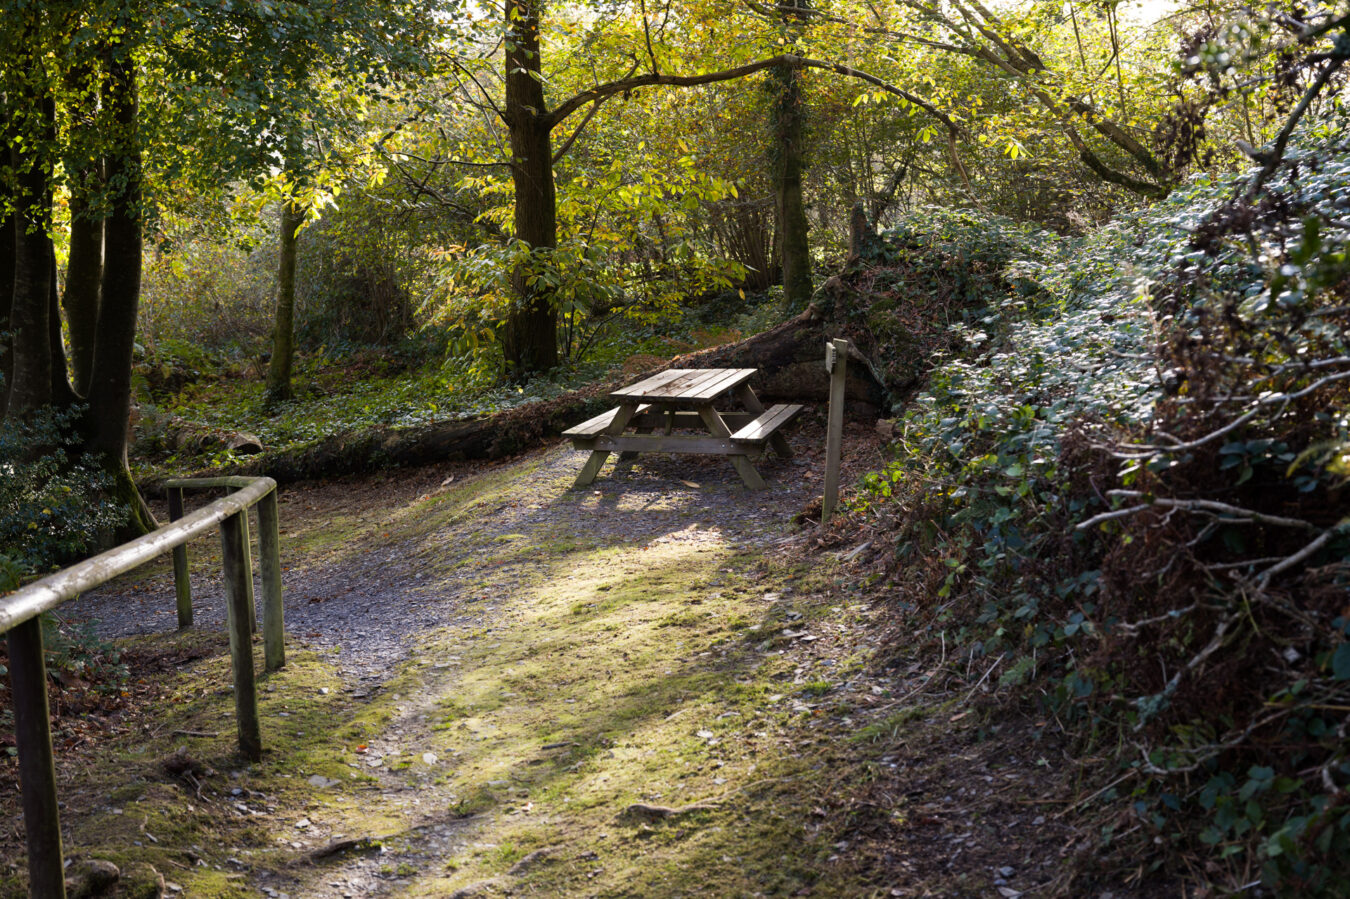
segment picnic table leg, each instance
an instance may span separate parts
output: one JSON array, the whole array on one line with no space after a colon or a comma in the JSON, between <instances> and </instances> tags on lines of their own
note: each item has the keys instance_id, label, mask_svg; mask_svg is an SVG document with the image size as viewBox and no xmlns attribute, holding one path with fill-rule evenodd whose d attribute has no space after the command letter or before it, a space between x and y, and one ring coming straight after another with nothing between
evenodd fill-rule
<instances>
[{"instance_id":1,"label":"picnic table leg","mask_svg":"<svg viewBox=\"0 0 1350 899\"><path fill-rule=\"evenodd\" d=\"M584 487L593 482L609 455L609 451L595 450L591 454L578 475L574 483L574 487ZM617 436L622 433L636 411L636 403L624 403L618 409L614 418L602 433L609 436Z\"/></svg>"},{"instance_id":2,"label":"picnic table leg","mask_svg":"<svg viewBox=\"0 0 1350 899\"><path fill-rule=\"evenodd\" d=\"M736 396L750 414L757 416L764 412L765 408L748 383L736 387ZM776 430L770 437L769 442L781 459L793 459L793 453L784 435Z\"/></svg>"},{"instance_id":3,"label":"picnic table leg","mask_svg":"<svg viewBox=\"0 0 1350 899\"><path fill-rule=\"evenodd\" d=\"M627 462L636 459L640 451L632 450L620 452L617 459L621 462ZM635 429L635 433L640 434L651 434L656 428L643 426Z\"/></svg>"},{"instance_id":4,"label":"picnic table leg","mask_svg":"<svg viewBox=\"0 0 1350 899\"><path fill-rule=\"evenodd\" d=\"M766 485L746 454L732 454L728 457L738 473L749 489L755 490L764 489ZM716 436L726 438L730 436L730 430L715 410L710 406L702 406L697 410L703 422L710 432Z\"/></svg>"}]
</instances>

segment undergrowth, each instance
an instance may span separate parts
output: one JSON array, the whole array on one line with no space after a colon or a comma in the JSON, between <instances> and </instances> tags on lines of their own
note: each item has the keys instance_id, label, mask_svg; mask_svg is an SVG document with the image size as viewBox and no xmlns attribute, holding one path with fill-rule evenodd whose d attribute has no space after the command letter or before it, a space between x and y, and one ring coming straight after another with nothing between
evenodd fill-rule
<instances>
[{"instance_id":1,"label":"undergrowth","mask_svg":"<svg viewBox=\"0 0 1350 899\"><path fill-rule=\"evenodd\" d=\"M443 357L441 345L430 336L391 347L344 345L321 347L296 357L296 398L283 403L269 403L265 395L262 365L231 354L209 352L188 342L164 340L137 364L140 405L132 463L145 476L160 468L172 470L224 466L239 462L239 453L230 448L229 434L242 431L257 437L266 451L283 451L313 445L333 435L377 428L410 428L441 422L475 419L528 404L546 401L609 376L614 369L646 365L683 353L741 338L744 326L759 323L747 315L737 320L733 306L725 305L702 318L656 325L627 323L598 338L587 362L558 370L522 385L504 384L466 359Z\"/></svg>"},{"instance_id":2,"label":"undergrowth","mask_svg":"<svg viewBox=\"0 0 1350 899\"><path fill-rule=\"evenodd\" d=\"M1088 788L1073 805L1081 812L1080 864L1059 887L1072 892L1075 877L1137 883L1161 873L1228 890L1266 887L1282 895L1338 896L1350 881L1350 762L1346 756L1350 703L1350 519L1345 516L1345 486L1350 469L1350 263L1350 158L1345 115L1334 114L1304 135L1256 202L1241 200L1247 179L1194 180L1163 203L1076 240L1039 236L1045 246L1037 256L1013 259L984 283L1002 299L980 298L981 315L951 321L946 359L900 416L894 462L868 478L853 511L890 550L883 563L903 606L999 684L1005 694L1037 703L1075 739ZM925 266L907 265L922 280L953 253L941 248ZM930 327L923 348L942 346Z\"/></svg>"},{"instance_id":3,"label":"undergrowth","mask_svg":"<svg viewBox=\"0 0 1350 899\"><path fill-rule=\"evenodd\" d=\"M62 411L43 409L26 417L0 420L0 596L96 550L102 538L125 520L125 513L101 494L111 482L95 457L77 454L79 408ZM51 708L63 721L56 738L58 746L80 724L74 716L116 706L129 675L117 652L86 629L74 627L52 612L41 616ZM7 642L0 642L0 783L13 778L8 762L16 757Z\"/></svg>"},{"instance_id":4,"label":"undergrowth","mask_svg":"<svg viewBox=\"0 0 1350 899\"><path fill-rule=\"evenodd\" d=\"M1029 262L1055 250L1054 235L1007 219L956 209L927 207L914 212L869 243L860 262L846 274L838 290L822 290L823 312L835 318L842 330L876 365L880 377L894 392L919 382L936 360L1001 322L1000 310L1029 287L1023 273L1011 264L1016 260Z\"/></svg>"}]
</instances>

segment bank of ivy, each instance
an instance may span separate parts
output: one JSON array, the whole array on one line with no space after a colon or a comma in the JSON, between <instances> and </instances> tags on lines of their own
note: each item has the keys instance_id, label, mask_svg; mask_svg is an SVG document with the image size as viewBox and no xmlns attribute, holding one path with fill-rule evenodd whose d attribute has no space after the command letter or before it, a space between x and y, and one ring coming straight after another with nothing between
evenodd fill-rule
<instances>
[{"instance_id":1,"label":"bank of ivy","mask_svg":"<svg viewBox=\"0 0 1350 899\"><path fill-rule=\"evenodd\" d=\"M1036 702L1073 736L1092 788L1080 799L1087 845L1081 876L1115 882L1128 870L1215 886L1302 896L1343 896L1350 880L1350 564L1350 345L1350 120L1336 112L1304 129L1263 193L1245 199L1251 172L1220 180L1194 178L1161 203L1074 239L1026 232L996 245L1006 261L947 327L946 355L919 392L898 405L892 463L869 476L855 500L853 520L877 531L900 609L994 670L1003 700ZM1000 225L961 249L959 233L940 245L947 259L989 254L989 234L1010 234ZM914 244L911 229L890 237L893 255Z\"/></svg>"}]
</instances>

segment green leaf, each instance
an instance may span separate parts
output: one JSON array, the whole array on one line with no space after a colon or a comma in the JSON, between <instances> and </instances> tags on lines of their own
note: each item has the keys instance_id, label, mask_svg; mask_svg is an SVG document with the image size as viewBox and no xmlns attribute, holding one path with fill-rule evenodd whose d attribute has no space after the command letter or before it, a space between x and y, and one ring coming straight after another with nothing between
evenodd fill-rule
<instances>
[{"instance_id":1,"label":"green leaf","mask_svg":"<svg viewBox=\"0 0 1350 899\"><path fill-rule=\"evenodd\" d=\"M1350 680L1350 642L1344 642L1338 647L1333 656L1331 662L1332 671L1334 679L1338 681Z\"/></svg>"}]
</instances>

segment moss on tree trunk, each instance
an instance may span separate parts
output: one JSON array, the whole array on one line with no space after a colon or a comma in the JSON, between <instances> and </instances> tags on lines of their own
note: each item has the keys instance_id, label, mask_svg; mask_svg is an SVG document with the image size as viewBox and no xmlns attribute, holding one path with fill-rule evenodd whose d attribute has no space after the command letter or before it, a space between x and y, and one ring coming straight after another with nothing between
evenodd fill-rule
<instances>
[{"instance_id":1,"label":"moss on tree trunk","mask_svg":"<svg viewBox=\"0 0 1350 899\"><path fill-rule=\"evenodd\" d=\"M303 220L303 211L295 202L282 202L279 235L278 276L272 349L266 381L266 397L269 402L285 400L292 396L291 374L294 351L294 319L295 279L297 256L297 232Z\"/></svg>"}]
</instances>

